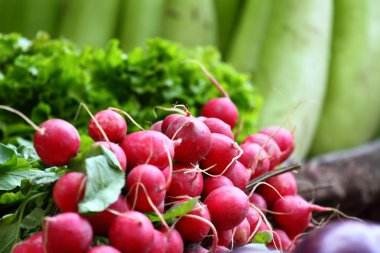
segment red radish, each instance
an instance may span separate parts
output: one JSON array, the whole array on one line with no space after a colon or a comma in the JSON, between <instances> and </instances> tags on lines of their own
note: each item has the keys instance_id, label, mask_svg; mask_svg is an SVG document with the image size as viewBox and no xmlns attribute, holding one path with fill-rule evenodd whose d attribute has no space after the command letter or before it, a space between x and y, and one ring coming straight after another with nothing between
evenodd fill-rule
<instances>
[{"instance_id":1,"label":"red radish","mask_svg":"<svg viewBox=\"0 0 380 253\"><path fill-rule=\"evenodd\" d=\"M208 250L200 245L198 244L192 243L194 244L187 244L185 248L184 253L209 253L209 250Z\"/></svg>"},{"instance_id":2,"label":"red radish","mask_svg":"<svg viewBox=\"0 0 380 253\"><path fill-rule=\"evenodd\" d=\"M149 253L164 253L166 252L167 244L167 239L165 235L161 232L157 230L154 230L154 235L153 246L146 252Z\"/></svg>"},{"instance_id":3,"label":"red radish","mask_svg":"<svg viewBox=\"0 0 380 253\"><path fill-rule=\"evenodd\" d=\"M127 130L127 125L125 120L120 114L109 109L100 111L93 116L99 124L99 125L104 131L109 141L116 143L120 142L126 134ZM96 141L106 141L100 129L97 125L93 119L91 119L88 128L89 135Z\"/></svg>"},{"instance_id":4,"label":"red radish","mask_svg":"<svg viewBox=\"0 0 380 253\"><path fill-rule=\"evenodd\" d=\"M236 161L235 165L224 173L223 176L227 177L233 184L233 185L242 190L245 190L249 181L251 174L251 170L248 170L243 164L238 161Z\"/></svg>"},{"instance_id":5,"label":"red radish","mask_svg":"<svg viewBox=\"0 0 380 253\"><path fill-rule=\"evenodd\" d=\"M248 198L242 190L233 186L225 186L216 189L210 193L204 201L210 213L212 222L218 230L226 230L231 229L235 227L241 223L245 218L249 208L249 203Z\"/></svg>"},{"instance_id":6,"label":"red radish","mask_svg":"<svg viewBox=\"0 0 380 253\"><path fill-rule=\"evenodd\" d=\"M161 129L163 121L161 120L159 121L158 121L153 124L150 129L156 131L161 132Z\"/></svg>"},{"instance_id":7,"label":"red radish","mask_svg":"<svg viewBox=\"0 0 380 253\"><path fill-rule=\"evenodd\" d=\"M158 206L157 204L157 208L160 213L164 213L165 209L165 201L163 200Z\"/></svg>"},{"instance_id":8,"label":"red radish","mask_svg":"<svg viewBox=\"0 0 380 253\"><path fill-rule=\"evenodd\" d=\"M170 229L168 232L167 229L165 227L161 227L161 232L163 232L167 239L166 249L166 253L182 253L184 250L184 243L180 234L179 233L176 229Z\"/></svg>"},{"instance_id":9,"label":"red radish","mask_svg":"<svg viewBox=\"0 0 380 253\"><path fill-rule=\"evenodd\" d=\"M266 135L261 133L256 133L247 137L242 143L242 144L249 143L253 143L257 144L265 150L268 155L270 159L270 168L271 170L275 168L280 162L281 151L279 147L275 141Z\"/></svg>"},{"instance_id":10,"label":"red radish","mask_svg":"<svg viewBox=\"0 0 380 253\"><path fill-rule=\"evenodd\" d=\"M239 152L239 145L229 138L224 135L216 133L212 133L212 139L211 148L205 159L200 161L201 167L204 169L208 169L207 172L215 175L219 175L223 173L233 166L234 161L238 160Z\"/></svg>"},{"instance_id":11,"label":"red radish","mask_svg":"<svg viewBox=\"0 0 380 253\"><path fill-rule=\"evenodd\" d=\"M243 153L241 157L239 157L238 161L242 163L244 166L252 171L251 177L252 179L268 171L270 167L270 162L269 157L265 150L260 146L257 144L251 143L248 143L240 145L240 147L243 151Z\"/></svg>"},{"instance_id":12,"label":"red radish","mask_svg":"<svg viewBox=\"0 0 380 253\"><path fill-rule=\"evenodd\" d=\"M120 146L114 143L104 141L94 142L93 146L97 146L99 145L104 147L112 151L115 155L119 162L121 167L124 172L126 171L127 161L126 156L124 152Z\"/></svg>"},{"instance_id":13,"label":"red radish","mask_svg":"<svg viewBox=\"0 0 380 253\"><path fill-rule=\"evenodd\" d=\"M206 223L191 217L182 216L178 221L175 226L176 229L180 234L184 242L191 243L197 243L202 241L208 234L210 230L210 225ZM205 205L200 203L191 211L187 214L199 216L209 221L211 220L209 211Z\"/></svg>"},{"instance_id":14,"label":"red radish","mask_svg":"<svg viewBox=\"0 0 380 253\"><path fill-rule=\"evenodd\" d=\"M120 251L115 248L111 246L105 245L98 245L100 246L96 246L89 250L87 253L121 253Z\"/></svg>"},{"instance_id":15,"label":"red radish","mask_svg":"<svg viewBox=\"0 0 380 253\"><path fill-rule=\"evenodd\" d=\"M231 245L233 233L232 229L228 229L230 230L218 230L218 236L219 242L218 240L218 245L226 247L229 247L230 243Z\"/></svg>"},{"instance_id":16,"label":"red radish","mask_svg":"<svg viewBox=\"0 0 380 253\"><path fill-rule=\"evenodd\" d=\"M175 140L181 140L180 144L175 146L175 153L174 158L178 161L184 163L195 163L199 161L205 157L208 153L211 147L211 133L208 127L201 121L193 117L182 116L173 121L167 129L165 133L170 139Z\"/></svg>"},{"instance_id":17,"label":"red radish","mask_svg":"<svg viewBox=\"0 0 380 253\"><path fill-rule=\"evenodd\" d=\"M202 116L198 116L197 119L203 121L207 119L207 117Z\"/></svg>"},{"instance_id":18,"label":"red radish","mask_svg":"<svg viewBox=\"0 0 380 253\"><path fill-rule=\"evenodd\" d=\"M130 169L138 165L147 163L156 166L160 169L164 169L165 167L169 166L169 162L168 151L170 155L170 159L174 159L174 143L166 136L160 132L152 130L145 130L132 133L128 135L121 141L120 145L126 155L128 162L128 168Z\"/></svg>"},{"instance_id":19,"label":"red radish","mask_svg":"<svg viewBox=\"0 0 380 253\"><path fill-rule=\"evenodd\" d=\"M138 210L144 212L150 212L154 210L148 200L148 196L149 197L153 205L158 206L164 200L166 192L166 181L164 176L162 172L155 166L147 164L143 164L135 167L131 171L127 177L126 182L126 188L128 192L128 200L131 205Z\"/></svg>"},{"instance_id":20,"label":"red radish","mask_svg":"<svg viewBox=\"0 0 380 253\"><path fill-rule=\"evenodd\" d=\"M53 217L46 217L44 221L43 228L43 238L45 246L45 252L48 253L82 253L87 252L91 244L93 237L93 232L90 223L86 219L82 218L79 214L71 212L59 214Z\"/></svg>"},{"instance_id":21,"label":"red radish","mask_svg":"<svg viewBox=\"0 0 380 253\"><path fill-rule=\"evenodd\" d=\"M233 129L235 126L237 122L238 118L238 112L237 108L234 103L233 103L229 97L221 97L223 98L219 98L213 99L207 102L204 106L201 111L201 115L206 117L213 118L217 118L221 120L227 124Z\"/></svg>"},{"instance_id":22,"label":"red radish","mask_svg":"<svg viewBox=\"0 0 380 253\"><path fill-rule=\"evenodd\" d=\"M208 196L212 191L220 187L225 186L233 186L233 184L227 177L223 176L219 176L215 177L206 177L204 180L204 185L203 192L204 196Z\"/></svg>"},{"instance_id":23,"label":"red radish","mask_svg":"<svg viewBox=\"0 0 380 253\"><path fill-rule=\"evenodd\" d=\"M161 128L161 132L164 133L166 133L166 131L171 124L173 122L177 119L181 117L183 117L183 115L177 114L171 114L167 116L166 116L162 122Z\"/></svg>"},{"instance_id":24,"label":"red radish","mask_svg":"<svg viewBox=\"0 0 380 253\"><path fill-rule=\"evenodd\" d=\"M85 175L80 172L69 172L61 177L55 184L53 190L53 198L56 205L61 211L66 212L77 212L78 208L78 204L81 199L83 199L85 192Z\"/></svg>"},{"instance_id":25,"label":"red radish","mask_svg":"<svg viewBox=\"0 0 380 253\"><path fill-rule=\"evenodd\" d=\"M217 118L205 118L203 121L209 129L210 129L211 133L219 133L224 135L228 137L233 140L235 139L230 126L223 121Z\"/></svg>"},{"instance_id":26,"label":"red radish","mask_svg":"<svg viewBox=\"0 0 380 253\"><path fill-rule=\"evenodd\" d=\"M154 239L154 235L155 231L153 225L149 219L143 214L139 212L135 211L126 211L116 218L112 224L109 231L109 236L110 244L122 252L140 252L144 253L148 252L153 245Z\"/></svg>"},{"instance_id":27,"label":"red radish","mask_svg":"<svg viewBox=\"0 0 380 253\"><path fill-rule=\"evenodd\" d=\"M199 196L202 192L204 184L202 173L198 170L196 166L192 165L188 165L179 163L175 163L173 166L172 178L170 186L167 192L167 196L170 199L174 197L183 196L188 195L186 196L194 197Z\"/></svg>"},{"instance_id":28,"label":"red radish","mask_svg":"<svg viewBox=\"0 0 380 253\"><path fill-rule=\"evenodd\" d=\"M262 222L262 219L259 212L254 208L251 206L250 205L246 218L250 226L250 235L251 235L256 231L254 230L258 231L258 227L257 227L260 221Z\"/></svg>"},{"instance_id":29,"label":"red radish","mask_svg":"<svg viewBox=\"0 0 380 253\"><path fill-rule=\"evenodd\" d=\"M265 200L261 195L256 193L252 193L250 197L249 198L250 203L254 204L254 205L258 208L265 214L267 211L268 210L266 201Z\"/></svg>"},{"instance_id":30,"label":"red radish","mask_svg":"<svg viewBox=\"0 0 380 253\"><path fill-rule=\"evenodd\" d=\"M260 133L262 133L268 136L274 140L277 144L279 147L281 151L280 162L282 162L286 160L290 156L293 151L295 146L294 137L292 133L288 130L287 129L280 126L271 126L260 130Z\"/></svg>"},{"instance_id":31,"label":"red radish","mask_svg":"<svg viewBox=\"0 0 380 253\"><path fill-rule=\"evenodd\" d=\"M292 243L285 231L280 229L273 229L273 241L267 245L271 248L275 248L280 250L281 251L286 251L290 250Z\"/></svg>"},{"instance_id":32,"label":"red radish","mask_svg":"<svg viewBox=\"0 0 380 253\"><path fill-rule=\"evenodd\" d=\"M288 195L278 199L275 203L273 207L273 216L275 221L277 225L287 233L291 239L305 231L308 226L311 219L311 212L314 211L320 212L325 211L330 211L330 209L315 205L309 203L300 196L298 195Z\"/></svg>"},{"instance_id":33,"label":"red radish","mask_svg":"<svg viewBox=\"0 0 380 253\"><path fill-rule=\"evenodd\" d=\"M38 155L44 163L50 166L62 166L67 164L72 158L76 156L79 150L80 144L80 137L78 132L76 128L68 122L61 119L51 119L46 121L39 126L39 130L36 131L34 135L34 146Z\"/></svg>"},{"instance_id":34,"label":"red radish","mask_svg":"<svg viewBox=\"0 0 380 253\"><path fill-rule=\"evenodd\" d=\"M234 247L237 246L242 246L246 244L249 238L250 234L250 224L247 219L246 217L240 224L236 227L235 232L233 236Z\"/></svg>"},{"instance_id":35,"label":"red radish","mask_svg":"<svg viewBox=\"0 0 380 253\"><path fill-rule=\"evenodd\" d=\"M260 185L257 190L257 191L265 200L269 208L273 207L274 203L282 196L293 195L297 194L297 185L296 180L294 176L291 172L289 172L267 179L266 182L273 187L271 187L267 185ZM274 190L275 188L277 192Z\"/></svg>"},{"instance_id":36,"label":"red radish","mask_svg":"<svg viewBox=\"0 0 380 253\"><path fill-rule=\"evenodd\" d=\"M215 253L228 253L233 252L227 248L223 246L218 245L216 250Z\"/></svg>"},{"instance_id":37,"label":"red radish","mask_svg":"<svg viewBox=\"0 0 380 253\"><path fill-rule=\"evenodd\" d=\"M113 222L117 217L117 215L111 211L115 211L121 213L122 213L128 210L130 210L130 208L124 197L125 196L120 195L116 201L112 204L105 210L99 213L89 216L84 217L89 221L92 227L95 234L100 235L107 236L110 227Z\"/></svg>"},{"instance_id":38,"label":"red radish","mask_svg":"<svg viewBox=\"0 0 380 253\"><path fill-rule=\"evenodd\" d=\"M43 237L42 232L40 232L35 234L26 240L15 245L12 250L12 253L44 253L44 248Z\"/></svg>"},{"instance_id":39,"label":"red radish","mask_svg":"<svg viewBox=\"0 0 380 253\"><path fill-rule=\"evenodd\" d=\"M165 178L167 185L167 190L170 186L171 182L170 180L169 184L170 183L169 185L168 182L170 175L171 171L170 173L170 167L167 167L163 169L162 172Z\"/></svg>"}]
</instances>

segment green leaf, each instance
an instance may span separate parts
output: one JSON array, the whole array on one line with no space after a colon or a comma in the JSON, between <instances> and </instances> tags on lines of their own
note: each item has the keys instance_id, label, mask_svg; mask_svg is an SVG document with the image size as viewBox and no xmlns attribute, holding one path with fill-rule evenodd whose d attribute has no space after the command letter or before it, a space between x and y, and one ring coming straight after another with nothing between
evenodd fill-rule
<instances>
[{"instance_id":1,"label":"green leaf","mask_svg":"<svg viewBox=\"0 0 380 253\"><path fill-rule=\"evenodd\" d=\"M6 192L0 195L0 205L12 205L20 202L25 199L25 195L20 191L19 191L15 193L11 192Z\"/></svg>"},{"instance_id":2,"label":"green leaf","mask_svg":"<svg viewBox=\"0 0 380 253\"><path fill-rule=\"evenodd\" d=\"M85 168L87 177L86 184L86 190L84 198L79 204L79 212L83 213L100 212L104 210L111 204L115 202L120 194L125 184L125 179L124 174L119 165L116 156L110 151L104 147L100 147L103 154L94 156L85 159Z\"/></svg>"},{"instance_id":3,"label":"green leaf","mask_svg":"<svg viewBox=\"0 0 380 253\"><path fill-rule=\"evenodd\" d=\"M11 148L6 146L6 145L0 143L0 173L2 173L4 171L9 169L17 164L17 155L15 151Z\"/></svg>"},{"instance_id":4,"label":"green leaf","mask_svg":"<svg viewBox=\"0 0 380 253\"><path fill-rule=\"evenodd\" d=\"M264 244L270 243L273 239L273 232L269 230L267 231L261 231L257 233L254 237L252 241L253 243Z\"/></svg>"},{"instance_id":5,"label":"green leaf","mask_svg":"<svg viewBox=\"0 0 380 253\"><path fill-rule=\"evenodd\" d=\"M185 214L189 212L194 208L198 201L200 197L196 197L184 202L175 205L164 213L162 217L166 220L164 221L169 221L174 218L176 218ZM152 222L156 222L160 221L160 220L157 215L149 213L147 215Z\"/></svg>"},{"instance_id":6,"label":"green leaf","mask_svg":"<svg viewBox=\"0 0 380 253\"><path fill-rule=\"evenodd\" d=\"M10 253L13 246L19 239L19 224L16 219L15 221L10 223L6 222L2 219L0 221L0 253Z\"/></svg>"},{"instance_id":7,"label":"green leaf","mask_svg":"<svg viewBox=\"0 0 380 253\"><path fill-rule=\"evenodd\" d=\"M45 211L43 209L39 208L36 208L33 210L27 215L23 218L21 223L20 226L21 228L26 229L30 229L28 230L35 229L41 227L43 219L45 215Z\"/></svg>"},{"instance_id":8,"label":"green leaf","mask_svg":"<svg viewBox=\"0 0 380 253\"><path fill-rule=\"evenodd\" d=\"M24 179L29 179L38 176L46 175L44 171L36 170L32 169L34 170L25 170L11 171L5 172L0 174L0 190L7 191L12 190L17 187L21 186L21 181Z\"/></svg>"}]
</instances>

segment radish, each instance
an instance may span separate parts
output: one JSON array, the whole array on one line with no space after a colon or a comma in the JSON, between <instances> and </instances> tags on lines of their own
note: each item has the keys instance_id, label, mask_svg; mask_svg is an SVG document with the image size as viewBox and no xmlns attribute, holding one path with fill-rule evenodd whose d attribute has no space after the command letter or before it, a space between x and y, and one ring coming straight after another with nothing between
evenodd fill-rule
<instances>
[{"instance_id":1,"label":"radish","mask_svg":"<svg viewBox=\"0 0 380 253\"><path fill-rule=\"evenodd\" d=\"M261 195L256 193L252 193L249 197L249 201L262 211L265 214L267 211L268 210L266 201L265 200Z\"/></svg>"},{"instance_id":2,"label":"radish","mask_svg":"<svg viewBox=\"0 0 380 253\"><path fill-rule=\"evenodd\" d=\"M241 144L240 147L243 151L243 153L241 157L239 157L238 161L242 163L245 167L251 170L251 179L263 174L269 170L270 168L270 163L269 156L265 150L260 146L258 144L252 143L247 143L245 144Z\"/></svg>"},{"instance_id":3,"label":"radish","mask_svg":"<svg viewBox=\"0 0 380 253\"><path fill-rule=\"evenodd\" d=\"M121 213L122 213L130 209L128 202L127 203L124 197L125 196L120 195L116 201L112 204L105 210L99 213L85 217L90 223L92 227L94 232L96 235L100 235L107 236L110 227L113 222L117 217L117 215L113 212L115 211Z\"/></svg>"},{"instance_id":4,"label":"radish","mask_svg":"<svg viewBox=\"0 0 380 253\"><path fill-rule=\"evenodd\" d=\"M248 198L242 190L233 186L225 186L216 189L210 193L204 201L210 213L212 222L218 230L226 230L231 229L235 227L241 223L245 218L249 208L249 203Z\"/></svg>"},{"instance_id":5,"label":"radish","mask_svg":"<svg viewBox=\"0 0 380 253\"><path fill-rule=\"evenodd\" d=\"M229 247L230 243L231 244L233 237L233 233L232 229L228 229L230 230L218 230L218 240L219 238L218 245L220 246Z\"/></svg>"},{"instance_id":6,"label":"radish","mask_svg":"<svg viewBox=\"0 0 380 253\"><path fill-rule=\"evenodd\" d=\"M155 232L153 225L149 219L143 214L139 212L135 211L126 211L116 218L112 224L109 231L109 236L110 244L122 252L140 252L144 253L148 252L153 245Z\"/></svg>"},{"instance_id":7,"label":"radish","mask_svg":"<svg viewBox=\"0 0 380 253\"><path fill-rule=\"evenodd\" d=\"M246 218L250 226L250 235L251 235L256 231L257 233L258 229L259 222L262 223L262 219L259 212L254 208L251 206L250 205Z\"/></svg>"},{"instance_id":8,"label":"radish","mask_svg":"<svg viewBox=\"0 0 380 253\"><path fill-rule=\"evenodd\" d=\"M188 217L184 216L180 217L175 226L176 229L180 234L184 242L191 243L198 243L202 241L208 234L210 230L210 225L200 220L197 220L191 217ZM211 220L210 214L206 206L199 202L194 209L187 213L188 214L195 215L203 218L209 221Z\"/></svg>"},{"instance_id":9,"label":"radish","mask_svg":"<svg viewBox=\"0 0 380 253\"><path fill-rule=\"evenodd\" d=\"M132 133L123 138L120 145L126 155L128 162L127 168L131 169L132 168L138 165L147 163L156 166L160 169L164 169L165 167L169 166L169 154L171 159L175 158L174 157L174 143L168 137L161 133L157 131L151 130L145 130Z\"/></svg>"},{"instance_id":10,"label":"radish","mask_svg":"<svg viewBox=\"0 0 380 253\"><path fill-rule=\"evenodd\" d=\"M68 122L61 119L50 119L41 124L38 128L34 135L34 146L38 155L44 163L50 166L63 166L67 164L72 158L76 156L79 150L80 144L80 137L78 132L76 128Z\"/></svg>"},{"instance_id":11,"label":"radish","mask_svg":"<svg viewBox=\"0 0 380 253\"><path fill-rule=\"evenodd\" d=\"M218 245L216 250L215 253L228 253L233 252L227 248L223 246Z\"/></svg>"},{"instance_id":12,"label":"radish","mask_svg":"<svg viewBox=\"0 0 380 253\"><path fill-rule=\"evenodd\" d=\"M166 245L166 253L182 253L184 250L184 243L181 236L177 230L176 229L172 229L168 230L164 227L162 227L160 231L163 232L166 237L167 244Z\"/></svg>"},{"instance_id":13,"label":"radish","mask_svg":"<svg viewBox=\"0 0 380 253\"><path fill-rule=\"evenodd\" d=\"M146 252L149 253L164 253L166 252L167 244L168 243L167 240L166 236L161 232L155 229L154 231L154 235L153 246Z\"/></svg>"},{"instance_id":14,"label":"radish","mask_svg":"<svg viewBox=\"0 0 380 253\"><path fill-rule=\"evenodd\" d=\"M158 121L153 124L152 125L150 129L155 131L162 132L162 125L163 121L161 120L159 121Z\"/></svg>"},{"instance_id":15,"label":"radish","mask_svg":"<svg viewBox=\"0 0 380 253\"><path fill-rule=\"evenodd\" d=\"M206 177L204 180L204 185L203 192L204 196L208 196L212 191L220 187L225 186L234 186L233 184L227 177L223 176L219 176L215 177Z\"/></svg>"},{"instance_id":16,"label":"radish","mask_svg":"<svg viewBox=\"0 0 380 253\"><path fill-rule=\"evenodd\" d=\"M78 205L79 201L83 199L85 192L85 175L80 172L70 172L63 175L55 184L53 190L53 199L56 205L61 211L66 212L78 212Z\"/></svg>"},{"instance_id":17,"label":"radish","mask_svg":"<svg viewBox=\"0 0 380 253\"><path fill-rule=\"evenodd\" d=\"M86 219L82 218L79 214L71 212L59 214L53 217L47 217L44 219L43 230L43 237L45 248L46 253L82 253L87 252L91 244L93 237L93 232L90 223Z\"/></svg>"},{"instance_id":18,"label":"radish","mask_svg":"<svg viewBox=\"0 0 380 253\"><path fill-rule=\"evenodd\" d=\"M161 128L161 132L165 134L166 132L166 131L171 124L173 122L177 119L181 117L183 117L183 115L177 114L171 114L167 116L166 116L162 122Z\"/></svg>"},{"instance_id":19,"label":"radish","mask_svg":"<svg viewBox=\"0 0 380 253\"><path fill-rule=\"evenodd\" d=\"M282 196L293 195L297 194L297 185L296 180L294 176L291 172L287 172L289 173L284 173L266 180L266 183L272 186L273 187L271 187L267 185L260 185L257 190L257 191L265 200L269 208L273 207L274 203Z\"/></svg>"},{"instance_id":20,"label":"radish","mask_svg":"<svg viewBox=\"0 0 380 253\"><path fill-rule=\"evenodd\" d=\"M285 128L278 126L269 126L271 127L267 127L260 130L260 133L267 135L275 141L281 150L280 161L281 162L285 161L290 156L294 149L295 145L294 137L292 133L288 130Z\"/></svg>"},{"instance_id":21,"label":"radish","mask_svg":"<svg viewBox=\"0 0 380 253\"><path fill-rule=\"evenodd\" d=\"M87 253L121 253L120 251L115 248L111 246L105 245L98 245L100 246L96 246L89 250Z\"/></svg>"},{"instance_id":22,"label":"radish","mask_svg":"<svg viewBox=\"0 0 380 253\"><path fill-rule=\"evenodd\" d=\"M195 197L201 195L204 185L202 174L198 169L197 171L197 166L178 163L174 163L173 167L172 178L170 186L167 192L168 199L173 199L174 197L185 196Z\"/></svg>"},{"instance_id":23,"label":"radish","mask_svg":"<svg viewBox=\"0 0 380 253\"><path fill-rule=\"evenodd\" d=\"M281 229L275 228L277 229L273 229L273 240L268 245L269 247L278 249L281 251L287 251L291 250L290 247L292 246L292 242L289 238L285 231Z\"/></svg>"},{"instance_id":24,"label":"radish","mask_svg":"<svg viewBox=\"0 0 380 253\"><path fill-rule=\"evenodd\" d=\"M34 134L34 141L33 143L37 153L41 160L46 164L50 166L65 166L71 159L77 155L80 145L80 137L78 131L73 125L66 121L61 119L51 119L44 122L39 126L38 126L25 115L19 111L11 107L4 105L0 105L0 109L6 110L16 114L22 118L37 131Z\"/></svg>"},{"instance_id":25,"label":"radish","mask_svg":"<svg viewBox=\"0 0 380 253\"><path fill-rule=\"evenodd\" d=\"M243 164L238 161L237 160L233 167L227 170L223 175L224 176L228 178L232 182L234 186L242 190L245 190L251 176L251 170L248 170Z\"/></svg>"},{"instance_id":26,"label":"radish","mask_svg":"<svg viewBox=\"0 0 380 253\"><path fill-rule=\"evenodd\" d=\"M200 245L195 243L191 244L187 244L184 250L184 253L209 253L209 250L208 250Z\"/></svg>"},{"instance_id":27,"label":"radish","mask_svg":"<svg viewBox=\"0 0 380 253\"><path fill-rule=\"evenodd\" d=\"M288 195L278 199L275 203L273 207L273 216L275 221L277 225L287 233L291 239L295 238L296 236L305 231L309 224L311 219L311 212L314 211L320 212L325 211L330 211L331 209L311 204L298 195Z\"/></svg>"},{"instance_id":28,"label":"radish","mask_svg":"<svg viewBox=\"0 0 380 253\"><path fill-rule=\"evenodd\" d=\"M211 133L212 137L211 148L209 152L204 159L200 161L201 167L204 169L208 169L207 172L214 175L221 175L226 171L233 166L234 162L239 158L240 153L240 149L237 143L232 140L226 136L221 134L215 133Z\"/></svg>"},{"instance_id":29,"label":"radish","mask_svg":"<svg viewBox=\"0 0 380 253\"><path fill-rule=\"evenodd\" d=\"M175 146L175 153L174 158L178 161L184 163L195 163L199 161L205 157L208 153L211 147L211 133L208 127L201 121L193 117L189 116L181 116L172 122L164 133L172 140L182 140L179 144Z\"/></svg>"},{"instance_id":30,"label":"radish","mask_svg":"<svg viewBox=\"0 0 380 253\"><path fill-rule=\"evenodd\" d=\"M217 118L205 118L203 121L209 129L210 129L211 133L219 133L224 135L228 137L233 140L235 139L230 126L223 121Z\"/></svg>"},{"instance_id":31,"label":"radish","mask_svg":"<svg viewBox=\"0 0 380 253\"><path fill-rule=\"evenodd\" d=\"M280 162L281 152L281 151L279 147L275 141L268 136L264 134L260 133L256 133L247 137L242 143L242 144L249 143L253 143L257 144L262 148L265 150L269 157L270 161L270 170L274 169Z\"/></svg>"},{"instance_id":32,"label":"radish","mask_svg":"<svg viewBox=\"0 0 380 253\"><path fill-rule=\"evenodd\" d=\"M223 95L225 97L213 99L207 102L203 107L201 111L201 115L205 117L212 118L217 118L223 121L229 125L232 130L235 126L238 119L238 111L236 106L231 100L228 94L216 80L207 70L203 65L197 62L193 61L195 63L199 65L203 72L208 78Z\"/></svg>"},{"instance_id":33,"label":"radish","mask_svg":"<svg viewBox=\"0 0 380 253\"><path fill-rule=\"evenodd\" d=\"M155 166L147 164L143 164L135 167L131 171L127 177L126 182L126 187L128 194L128 200L131 204L134 209L144 212L148 212L155 211L151 205L158 206L164 200L166 192L166 181L164 176L162 172Z\"/></svg>"},{"instance_id":34,"label":"radish","mask_svg":"<svg viewBox=\"0 0 380 253\"><path fill-rule=\"evenodd\" d=\"M233 129L235 126L237 122L238 118L238 112L237 108L234 103L233 103L229 97L223 97L221 98L216 98L209 101L204 105L201 111L201 115L210 118L217 118L221 120L227 124Z\"/></svg>"},{"instance_id":35,"label":"radish","mask_svg":"<svg viewBox=\"0 0 380 253\"><path fill-rule=\"evenodd\" d=\"M120 164L121 167L124 172L126 171L127 161L126 156L124 152L120 146L114 143L110 142L102 141L98 141L93 144L93 146L102 146L112 151L115 155Z\"/></svg>"},{"instance_id":36,"label":"radish","mask_svg":"<svg viewBox=\"0 0 380 253\"><path fill-rule=\"evenodd\" d=\"M235 229L235 231L233 235L233 239L234 247L237 246L237 247L242 246L246 244L249 238L250 234L250 224L247 219L246 217Z\"/></svg>"},{"instance_id":37,"label":"radish","mask_svg":"<svg viewBox=\"0 0 380 253\"><path fill-rule=\"evenodd\" d=\"M40 232L35 234L26 240L15 245L12 250L11 252L14 253L44 253L44 248L43 237L42 232Z\"/></svg>"},{"instance_id":38,"label":"radish","mask_svg":"<svg viewBox=\"0 0 380 253\"><path fill-rule=\"evenodd\" d=\"M127 130L127 125L125 120L120 114L109 109L100 111L94 115L94 117L106 135L109 141L116 143L120 142L126 134ZM95 119L91 119L88 128L89 135L96 141L105 141L105 138L94 120Z\"/></svg>"}]
</instances>

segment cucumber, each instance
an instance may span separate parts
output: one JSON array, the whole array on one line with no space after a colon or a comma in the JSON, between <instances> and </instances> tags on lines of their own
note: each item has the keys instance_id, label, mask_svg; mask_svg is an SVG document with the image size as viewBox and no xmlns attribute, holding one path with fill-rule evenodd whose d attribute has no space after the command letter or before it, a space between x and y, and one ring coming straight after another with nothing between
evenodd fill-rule
<instances>
[{"instance_id":1,"label":"cucumber","mask_svg":"<svg viewBox=\"0 0 380 253\"><path fill-rule=\"evenodd\" d=\"M324 105L311 150L310 155L316 155L336 150L349 148L365 142L375 136L380 122L380 73L379 69L380 63L380 0L334 0L335 7L331 63L328 88Z\"/></svg>"},{"instance_id":2,"label":"cucumber","mask_svg":"<svg viewBox=\"0 0 380 253\"><path fill-rule=\"evenodd\" d=\"M305 1L293 0L279 0L273 2L271 16L258 65L256 84L264 99L263 106L259 122L259 127L266 127L274 124L278 124L295 130L295 137L296 147L292 157L296 160L302 160L308 152L316 127L321 109L326 87L329 58L333 8L331 0L309 0Z\"/></svg>"},{"instance_id":3,"label":"cucumber","mask_svg":"<svg viewBox=\"0 0 380 253\"><path fill-rule=\"evenodd\" d=\"M163 14L164 0L125 0L123 3L121 19L120 31L121 47L126 50L130 50L136 47L140 47L144 45L147 38L155 37L161 35L162 16Z\"/></svg>"},{"instance_id":4,"label":"cucumber","mask_svg":"<svg viewBox=\"0 0 380 253\"><path fill-rule=\"evenodd\" d=\"M216 28L214 7L212 0L166 0L165 4L163 20L163 36L170 40L178 42L186 46L191 47L202 45L216 45L216 34L217 28Z\"/></svg>"},{"instance_id":5,"label":"cucumber","mask_svg":"<svg viewBox=\"0 0 380 253\"><path fill-rule=\"evenodd\" d=\"M242 18L240 20L227 55L227 62L231 63L236 68L241 71L252 73L253 79L255 76L259 57L264 39L267 32L267 26L270 16L272 0L251 0L247 1L242 14Z\"/></svg>"}]
</instances>

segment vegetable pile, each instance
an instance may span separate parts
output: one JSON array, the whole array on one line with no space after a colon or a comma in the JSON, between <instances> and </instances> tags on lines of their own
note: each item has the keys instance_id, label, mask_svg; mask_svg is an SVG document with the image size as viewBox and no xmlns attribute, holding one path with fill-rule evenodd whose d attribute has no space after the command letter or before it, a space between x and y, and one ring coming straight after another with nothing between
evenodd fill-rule
<instances>
[{"instance_id":1,"label":"vegetable pile","mask_svg":"<svg viewBox=\"0 0 380 253\"><path fill-rule=\"evenodd\" d=\"M160 108L174 112L153 123L150 129L145 130L126 112L114 107L102 110L93 115L85 104L80 104L92 118L88 122L88 135L80 135L76 128L68 121L61 119L49 119L38 126L29 122L35 130L33 147L19 138L20 147L1 145L1 172L0 177L3 205L0 227L0 252L75 252L226 252L247 247L268 251L277 250L284 251L293 249L298 238L309 226L312 211L330 211L330 209L310 204L297 194L297 188L293 174L276 168L288 159L294 149L294 137L292 132L280 126L268 127L248 136L238 145L233 133L238 119L238 109L228 94L201 64L203 70L223 96L209 100L203 107L199 118L192 115L185 106L179 105L172 108ZM141 130L132 133L124 115ZM26 119L24 115L10 107L1 105L1 109L11 111Z\"/></svg>"}]
</instances>

